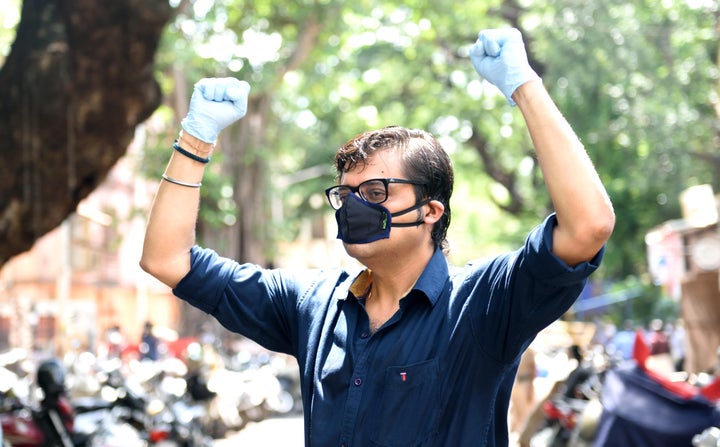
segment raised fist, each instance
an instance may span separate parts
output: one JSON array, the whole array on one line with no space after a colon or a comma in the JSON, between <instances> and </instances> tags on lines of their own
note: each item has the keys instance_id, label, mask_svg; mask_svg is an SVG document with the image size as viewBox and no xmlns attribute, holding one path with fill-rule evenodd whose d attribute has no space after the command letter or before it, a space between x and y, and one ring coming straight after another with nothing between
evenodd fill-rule
<instances>
[{"instance_id":1,"label":"raised fist","mask_svg":"<svg viewBox=\"0 0 720 447\"><path fill-rule=\"evenodd\" d=\"M478 39L470 50L470 58L478 74L500 89L511 105L516 104L512 99L512 95L519 86L529 81L540 78L529 65L525 46L520 31L514 28L490 29L481 31L478 35Z\"/></svg>"},{"instance_id":2,"label":"raised fist","mask_svg":"<svg viewBox=\"0 0 720 447\"><path fill-rule=\"evenodd\" d=\"M207 143L214 143L221 130L246 115L250 87L249 83L233 78L204 78L196 83L191 98L187 115L182 121L181 125L184 131Z\"/></svg>"}]
</instances>

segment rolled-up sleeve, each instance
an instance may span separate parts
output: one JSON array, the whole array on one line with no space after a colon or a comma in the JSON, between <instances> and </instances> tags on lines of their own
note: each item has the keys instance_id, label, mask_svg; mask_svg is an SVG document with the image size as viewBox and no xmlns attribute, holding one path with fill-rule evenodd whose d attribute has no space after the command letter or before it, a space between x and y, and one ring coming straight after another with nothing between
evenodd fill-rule
<instances>
[{"instance_id":1,"label":"rolled-up sleeve","mask_svg":"<svg viewBox=\"0 0 720 447\"><path fill-rule=\"evenodd\" d=\"M230 259L222 258L212 250L194 246L191 251L191 269L188 273L177 285L172 291L176 296L208 314L212 314L216 308L226 286L238 264Z\"/></svg>"},{"instance_id":2,"label":"rolled-up sleeve","mask_svg":"<svg viewBox=\"0 0 720 447\"><path fill-rule=\"evenodd\" d=\"M597 269L602 259L604 248L589 262L584 262L571 267L552 253L552 243L553 229L557 222L553 213L530 232L523 247L513 253L495 258L486 270L478 266L478 281L470 297L475 313L474 326L478 334L478 341L492 357L507 359L521 352L538 332L563 315L572 305L583 289L589 276Z\"/></svg>"},{"instance_id":3,"label":"rolled-up sleeve","mask_svg":"<svg viewBox=\"0 0 720 447\"><path fill-rule=\"evenodd\" d=\"M555 214L550 214L543 223L530 233L524 248L524 258L531 273L538 280L554 284L556 286L566 286L578 283L591 275L600 265L604 252L604 246L591 261L581 263L572 267L552 253L553 237L553 231L558 222Z\"/></svg>"}]
</instances>

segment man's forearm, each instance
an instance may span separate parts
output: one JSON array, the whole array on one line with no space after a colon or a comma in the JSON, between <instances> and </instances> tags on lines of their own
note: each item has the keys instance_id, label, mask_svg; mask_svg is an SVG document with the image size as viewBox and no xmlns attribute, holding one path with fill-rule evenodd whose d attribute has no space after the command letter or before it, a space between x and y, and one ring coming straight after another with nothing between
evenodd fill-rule
<instances>
[{"instance_id":1,"label":"man's forearm","mask_svg":"<svg viewBox=\"0 0 720 447\"><path fill-rule=\"evenodd\" d=\"M223 129L246 115L250 88L248 83L231 77L223 78L204 78L195 83L187 114L181 122L182 128L163 177L149 216L142 256L140 263L142 268L169 286L175 287L190 269L190 251L195 242L195 228L199 210L200 188L205 166L209 161L216 140Z\"/></svg>"},{"instance_id":2,"label":"man's forearm","mask_svg":"<svg viewBox=\"0 0 720 447\"><path fill-rule=\"evenodd\" d=\"M199 187L194 187L201 183L206 164L196 159L208 159L212 152L213 146L185 133L181 132L177 143L187 154L174 150L165 171L149 216L141 261L141 267L170 287L174 287L190 269L190 250L195 242L195 230L199 207Z\"/></svg>"},{"instance_id":3,"label":"man's forearm","mask_svg":"<svg viewBox=\"0 0 720 447\"><path fill-rule=\"evenodd\" d=\"M581 142L554 103L540 81L532 81L523 85L515 91L513 98L522 112L535 147L539 163L558 218L558 228L555 233L553 252L571 265L590 259L594 256L610 236L614 222L614 215L609 198L592 163Z\"/></svg>"}]
</instances>

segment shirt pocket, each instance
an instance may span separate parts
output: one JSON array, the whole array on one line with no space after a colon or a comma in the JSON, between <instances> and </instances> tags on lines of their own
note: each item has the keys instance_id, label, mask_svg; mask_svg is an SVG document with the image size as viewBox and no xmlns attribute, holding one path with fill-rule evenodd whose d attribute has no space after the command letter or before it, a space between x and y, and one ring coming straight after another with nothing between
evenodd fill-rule
<instances>
[{"instance_id":1,"label":"shirt pocket","mask_svg":"<svg viewBox=\"0 0 720 447\"><path fill-rule=\"evenodd\" d=\"M376 412L370 425L374 433L371 438L374 445L389 447L408 447L418 445L437 432L439 420L439 367L436 358L419 363L405 366L393 366L386 369L382 394L379 404L379 411Z\"/></svg>"}]
</instances>

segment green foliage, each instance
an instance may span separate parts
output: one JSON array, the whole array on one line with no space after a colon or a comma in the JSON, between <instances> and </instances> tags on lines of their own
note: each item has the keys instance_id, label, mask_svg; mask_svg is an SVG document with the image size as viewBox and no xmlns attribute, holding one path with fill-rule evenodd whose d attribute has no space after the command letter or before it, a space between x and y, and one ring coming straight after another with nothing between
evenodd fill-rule
<instances>
[{"instance_id":1,"label":"green foliage","mask_svg":"<svg viewBox=\"0 0 720 447\"><path fill-rule=\"evenodd\" d=\"M709 183L720 193L718 167L705 161L717 155L720 127L717 109L720 100L718 0L690 1L613 0L455 1L301 0L297 1L199 0L170 0L173 5L183 5L165 31L156 60L157 77L166 96L166 102L144 126L143 174L156 180L162 173L194 82L205 76L234 76L251 82L253 106L268 105L259 132L234 171L230 147L216 153L202 183L201 224L210 229L235 228L243 211L272 216L257 232L270 242L265 250L272 254L274 241L296 239L308 222L329 217L322 191L334 181L331 160L337 146L366 129L394 124L431 130L453 158L457 183L452 201L451 261L459 264L520 246L529 229L552 211L521 115L474 72L467 53L481 28L508 26L505 18L517 15L534 61L540 64L544 83L586 146L613 201L618 222L597 278L611 291L642 287L642 296L612 308L610 317L619 325L625 317L647 322L651 316L672 317L677 304L648 280L644 236L654 226L681 216L678 194L691 185ZM523 208L511 214L502 210L512 205L511 192L491 178L469 139L480 134L494 163L515 176ZM9 52L22 1L6 0L0 10L0 63ZM238 194L236 177L265 171L254 189L272 212L247 206L258 201Z\"/></svg>"},{"instance_id":2,"label":"green foliage","mask_svg":"<svg viewBox=\"0 0 720 447\"><path fill-rule=\"evenodd\" d=\"M532 33L538 43L534 49L547 65L546 79L557 102L585 143L602 176L618 214L618 222L604 262L609 276L618 277L645 271L645 249L643 236L650 228L667 220L680 217L678 195L684 188L700 183L713 183L717 190L719 178L712 168L693 157L692 152L713 152L713 134L717 132L717 117L710 109L713 100L717 100L716 85L718 81L716 17L717 2L707 2L704 7L682 2L671 3L608 1L597 3L570 0L561 2L548 2L525 18L543 23Z\"/></svg>"},{"instance_id":3,"label":"green foliage","mask_svg":"<svg viewBox=\"0 0 720 447\"><path fill-rule=\"evenodd\" d=\"M515 2L488 1L380 2L376 0L341 1L253 2L242 0L194 0L167 29L158 59L159 78L169 98L177 88L179 72L187 85L204 76L236 76L252 83L252 98L267 99L269 110L258 145L246 157L262 159L269 172L265 185L268 196L281 199L282 218L266 226L276 238L295 239L306 221L329 215L321 191L334 181L330 162L336 148L352 136L370 128L395 124L432 130L452 156L457 176L450 233L453 262L460 263L520 246L528 230L552 210L521 115L475 73L467 54L480 28L507 26L502 17ZM636 280L647 286L647 305L662 299L662 292L647 282L644 236L652 227L680 216L678 197L683 188L707 182L720 190L716 169L693 155L716 153L719 124L713 106L718 100L717 1L693 2L542 0L526 3L517 13L532 55L542 66L543 81L586 146L613 200L618 222L597 279L620 284ZM244 206L228 189L234 186L228 172L213 167L203 189L202 217L210 225L228 225ZM473 133L481 134L494 161L506 171L515 173L523 208L511 215L499 207L511 205L509 192L486 175L486 168L468 143ZM157 140L164 161L179 117L166 115L165 135ZM637 298L637 312L656 312ZM296 172L314 173L301 180Z\"/></svg>"},{"instance_id":4,"label":"green foliage","mask_svg":"<svg viewBox=\"0 0 720 447\"><path fill-rule=\"evenodd\" d=\"M21 5L21 0L4 0L3 6L0 6L0 64L4 61L5 57L9 54L11 45L14 40L15 34L15 28L20 19Z\"/></svg>"}]
</instances>

